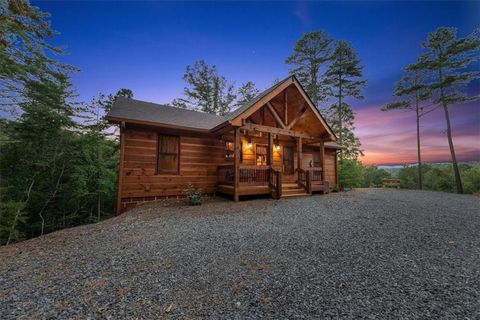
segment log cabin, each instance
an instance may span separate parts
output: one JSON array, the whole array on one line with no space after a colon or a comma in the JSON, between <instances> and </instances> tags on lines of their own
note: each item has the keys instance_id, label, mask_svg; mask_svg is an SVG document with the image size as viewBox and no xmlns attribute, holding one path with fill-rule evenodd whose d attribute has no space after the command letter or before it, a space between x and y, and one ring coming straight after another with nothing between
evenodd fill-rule
<instances>
[{"instance_id":1,"label":"log cabin","mask_svg":"<svg viewBox=\"0 0 480 320\"><path fill-rule=\"evenodd\" d=\"M130 99L118 97L106 117L109 122L120 126L120 153L117 213L121 213L139 203L169 197L181 197L185 187L190 184L206 193L218 193L231 196L235 202L249 195L266 195L275 198L310 195L314 192L328 193L338 182L337 153L342 147L335 142L337 138L296 77L291 76L261 93L232 112L221 116Z\"/></svg>"}]
</instances>

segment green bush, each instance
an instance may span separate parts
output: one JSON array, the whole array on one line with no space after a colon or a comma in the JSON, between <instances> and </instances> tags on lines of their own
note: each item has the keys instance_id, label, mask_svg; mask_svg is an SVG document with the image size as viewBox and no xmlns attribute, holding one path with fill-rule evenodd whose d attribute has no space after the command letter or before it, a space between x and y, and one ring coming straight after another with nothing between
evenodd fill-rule
<instances>
[{"instance_id":1,"label":"green bush","mask_svg":"<svg viewBox=\"0 0 480 320\"><path fill-rule=\"evenodd\" d=\"M186 202L190 205L201 205L202 201L202 198L201 189L197 188L192 184L188 184L186 188L183 191L184 194L186 198Z\"/></svg>"},{"instance_id":2,"label":"green bush","mask_svg":"<svg viewBox=\"0 0 480 320\"><path fill-rule=\"evenodd\" d=\"M474 193L479 193L480 191L480 164L475 164L477 165L471 165L467 168L465 168L465 169L461 167L461 175L463 180L464 192L469 194Z\"/></svg>"}]
</instances>

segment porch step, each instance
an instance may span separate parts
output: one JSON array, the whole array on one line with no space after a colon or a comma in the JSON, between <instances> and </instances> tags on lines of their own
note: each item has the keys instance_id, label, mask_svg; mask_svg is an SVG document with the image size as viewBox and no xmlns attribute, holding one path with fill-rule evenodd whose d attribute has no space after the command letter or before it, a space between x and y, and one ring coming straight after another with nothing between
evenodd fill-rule
<instances>
[{"instance_id":1,"label":"porch step","mask_svg":"<svg viewBox=\"0 0 480 320\"><path fill-rule=\"evenodd\" d=\"M298 183L282 183L282 197L290 197L305 196L309 195L305 192L305 189L297 184Z\"/></svg>"},{"instance_id":2,"label":"porch step","mask_svg":"<svg viewBox=\"0 0 480 320\"><path fill-rule=\"evenodd\" d=\"M303 193L287 194L282 194L281 198L297 197L310 196L310 195L304 192Z\"/></svg>"},{"instance_id":3,"label":"porch step","mask_svg":"<svg viewBox=\"0 0 480 320\"><path fill-rule=\"evenodd\" d=\"M298 184L296 183L282 183L282 190L287 189L293 189L300 188Z\"/></svg>"}]
</instances>

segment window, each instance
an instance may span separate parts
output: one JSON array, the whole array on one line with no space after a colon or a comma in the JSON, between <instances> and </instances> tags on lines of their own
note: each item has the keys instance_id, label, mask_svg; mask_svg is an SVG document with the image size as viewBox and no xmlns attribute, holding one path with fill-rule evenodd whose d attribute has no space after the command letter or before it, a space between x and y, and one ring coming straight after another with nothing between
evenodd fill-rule
<instances>
[{"instance_id":1,"label":"window","mask_svg":"<svg viewBox=\"0 0 480 320\"><path fill-rule=\"evenodd\" d=\"M175 136L162 135L158 134L158 147L157 170L158 173L169 173L174 174L178 173L179 161L179 137Z\"/></svg>"},{"instance_id":2,"label":"window","mask_svg":"<svg viewBox=\"0 0 480 320\"><path fill-rule=\"evenodd\" d=\"M229 141L225 141L225 158L228 159L233 159L234 157L234 142Z\"/></svg>"},{"instance_id":3,"label":"window","mask_svg":"<svg viewBox=\"0 0 480 320\"><path fill-rule=\"evenodd\" d=\"M234 159L235 150L235 146L234 142L230 141L225 141L225 158L228 159ZM243 146L241 141L240 143L240 162L244 161L243 160Z\"/></svg>"},{"instance_id":4,"label":"window","mask_svg":"<svg viewBox=\"0 0 480 320\"><path fill-rule=\"evenodd\" d=\"M264 145L258 145L257 143L256 148L256 165L260 166L261 165L267 165L268 147Z\"/></svg>"}]
</instances>

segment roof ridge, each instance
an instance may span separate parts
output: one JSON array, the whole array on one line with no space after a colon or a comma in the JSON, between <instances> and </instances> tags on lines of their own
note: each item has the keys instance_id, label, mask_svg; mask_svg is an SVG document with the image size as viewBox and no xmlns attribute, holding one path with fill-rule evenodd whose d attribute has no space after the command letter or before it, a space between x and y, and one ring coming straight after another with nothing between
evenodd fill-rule
<instances>
[{"instance_id":1,"label":"roof ridge","mask_svg":"<svg viewBox=\"0 0 480 320\"><path fill-rule=\"evenodd\" d=\"M122 96L118 96L117 99L120 98L129 101L133 101L145 104L147 104L155 106L171 108L183 111L201 114L203 115L212 116L220 118L225 118L225 116L221 116L216 114L209 113L201 111L194 110L186 108L182 108L174 106L170 104L161 104L159 103L142 100L138 100L138 99L124 97Z\"/></svg>"}]
</instances>

